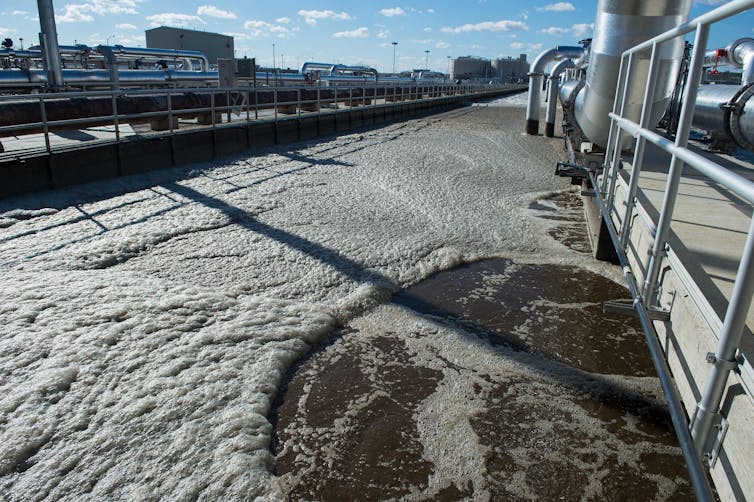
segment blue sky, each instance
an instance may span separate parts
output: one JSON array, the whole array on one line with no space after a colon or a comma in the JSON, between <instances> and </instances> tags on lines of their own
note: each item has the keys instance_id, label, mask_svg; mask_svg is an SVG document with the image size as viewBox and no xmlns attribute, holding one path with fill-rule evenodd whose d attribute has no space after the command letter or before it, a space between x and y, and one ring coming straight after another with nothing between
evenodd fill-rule
<instances>
[{"instance_id":1,"label":"blue sky","mask_svg":"<svg viewBox=\"0 0 754 502\"><path fill-rule=\"evenodd\" d=\"M393 62L393 41L397 42L397 70L424 67L427 55L431 69L447 71L447 57L471 55L491 58L529 53L529 60L543 49L559 44L572 44L590 35L597 1L554 2L531 0L434 0L403 2L326 0L311 2L280 0L255 1L207 0L54 0L60 43L144 45L144 30L159 25L179 26L234 35L237 56L256 57L263 65L272 63L272 43L276 45L277 62L292 67L309 60L374 66L381 71L391 71ZM24 38L24 47L36 42L39 30L35 0L1 0L0 5L0 37ZM710 45L723 46L740 37L754 35L754 12L750 11L712 30ZM695 0L692 18L724 2L717 0Z\"/></svg>"}]
</instances>

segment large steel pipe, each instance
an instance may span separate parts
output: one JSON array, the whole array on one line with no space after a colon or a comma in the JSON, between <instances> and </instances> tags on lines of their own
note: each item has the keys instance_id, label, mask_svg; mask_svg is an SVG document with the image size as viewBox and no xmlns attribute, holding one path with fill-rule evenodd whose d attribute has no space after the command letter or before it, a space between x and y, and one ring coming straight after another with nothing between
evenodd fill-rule
<instances>
[{"instance_id":1,"label":"large steel pipe","mask_svg":"<svg viewBox=\"0 0 754 502\"><path fill-rule=\"evenodd\" d=\"M43 48L45 67L48 73L48 82L53 87L59 87L63 85L62 64L60 53L52 0L37 0L40 25L41 30L40 37L40 42Z\"/></svg>"},{"instance_id":2,"label":"large steel pipe","mask_svg":"<svg viewBox=\"0 0 754 502\"><path fill-rule=\"evenodd\" d=\"M605 147L607 143L610 124L609 114L613 109L622 53L631 47L671 29L687 20L692 0L599 0L585 86L577 95L574 107L576 121L583 132L594 144ZM683 52L684 40L680 37L659 47L659 72L651 77L659 80L654 94L651 123L655 123L661 118L674 85ZM647 78L650 56L648 52L634 55L627 84L627 99L623 115L636 123L640 118Z\"/></svg>"},{"instance_id":3,"label":"large steel pipe","mask_svg":"<svg viewBox=\"0 0 754 502\"><path fill-rule=\"evenodd\" d=\"M540 113L541 95L545 70L548 64L552 62L567 58L577 58L583 55L585 49L580 46L558 46L540 53L530 66L529 79L529 94L526 115L526 130L527 134L534 135L538 134Z\"/></svg>"},{"instance_id":4,"label":"large steel pipe","mask_svg":"<svg viewBox=\"0 0 754 502\"><path fill-rule=\"evenodd\" d=\"M575 66L571 59L567 59L562 61L561 61L553 67L549 78L548 97L548 103L546 115L546 119L545 136L550 137L554 137L556 110L557 112L557 104L558 92L560 81L560 76L565 69Z\"/></svg>"},{"instance_id":5,"label":"large steel pipe","mask_svg":"<svg viewBox=\"0 0 754 502\"><path fill-rule=\"evenodd\" d=\"M692 125L696 128L710 132L714 136L721 137L734 142L742 148L754 151L754 99L754 84L741 87L734 85L704 85L699 87Z\"/></svg>"}]
</instances>

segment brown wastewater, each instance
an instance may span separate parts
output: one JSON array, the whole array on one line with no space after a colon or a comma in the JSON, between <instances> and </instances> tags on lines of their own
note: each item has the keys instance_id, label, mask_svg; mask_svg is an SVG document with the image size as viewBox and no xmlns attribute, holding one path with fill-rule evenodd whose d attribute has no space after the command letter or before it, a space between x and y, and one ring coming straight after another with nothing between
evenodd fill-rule
<instances>
[{"instance_id":1,"label":"brown wastewater","mask_svg":"<svg viewBox=\"0 0 754 502\"><path fill-rule=\"evenodd\" d=\"M343 327L291 371L275 406L273 446L277 473L293 500L687 500L694 496L639 324L633 319L602 314L602 301L627 297L626 288L600 275L575 266L524 263L509 259L488 259L441 272L395 295L391 303ZM530 205L537 218L556 221L548 234L577 253L587 253L589 248L578 196L571 193Z\"/></svg>"}]
</instances>

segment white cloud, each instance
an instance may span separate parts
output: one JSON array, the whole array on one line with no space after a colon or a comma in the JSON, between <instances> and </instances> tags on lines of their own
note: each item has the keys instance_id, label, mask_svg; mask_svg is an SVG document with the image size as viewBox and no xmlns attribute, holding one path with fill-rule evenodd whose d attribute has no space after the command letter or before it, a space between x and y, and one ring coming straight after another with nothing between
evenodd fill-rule
<instances>
[{"instance_id":1,"label":"white cloud","mask_svg":"<svg viewBox=\"0 0 754 502\"><path fill-rule=\"evenodd\" d=\"M162 13L158 14L147 16L147 21L149 21L151 26L155 27L162 26L185 27L193 25L206 24L199 16L179 13Z\"/></svg>"},{"instance_id":2,"label":"white cloud","mask_svg":"<svg viewBox=\"0 0 754 502\"><path fill-rule=\"evenodd\" d=\"M402 16L406 16L406 12L400 7L394 7L392 8L388 8L382 9L379 11L381 15L388 17Z\"/></svg>"},{"instance_id":3,"label":"white cloud","mask_svg":"<svg viewBox=\"0 0 754 502\"><path fill-rule=\"evenodd\" d=\"M292 29L278 24L274 24L260 20L247 20L244 24L244 29L248 30L251 37L261 37L274 36L280 38L285 38L294 36L294 32L298 31L297 27Z\"/></svg>"},{"instance_id":4,"label":"white cloud","mask_svg":"<svg viewBox=\"0 0 754 502\"><path fill-rule=\"evenodd\" d=\"M237 15L233 12L224 10L212 5L204 5L197 8L197 14L200 16L204 15L205 16L222 19L237 19Z\"/></svg>"},{"instance_id":5,"label":"white cloud","mask_svg":"<svg viewBox=\"0 0 754 502\"><path fill-rule=\"evenodd\" d=\"M541 50L544 44L538 43L529 43L529 44L518 42L514 42L510 44L511 49L522 50L529 53L536 52Z\"/></svg>"},{"instance_id":6,"label":"white cloud","mask_svg":"<svg viewBox=\"0 0 754 502\"><path fill-rule=\"evenodd\" d=\"M283 17L276 19L276 22L282 24L289 24L291 21L291 19L287 17Z\"/></svg>"},{"instance_id":7,"label":"white cloud","mask_svg":"<svg viewBox=\"0 0 754 502\"><path fill-rule=\"evenodd\" d=\"M87 5L69 4L65 6L63 14L56 17L56 21L62 23L85 22L89 22L94 21L94 17L87 12L91 11Z\"/></svg>"},{"instance_id":8,"label":"white cloud","mask_svg":"<svg viewBox=\"0 0 754 502\"><path fill-rule=\"evenodd\" d=\"M354 30L338 32L331 35L336 38L365 38L369 36L369 29L365 27L361 27Z\"/></svg>"},{"instance_id":9,"label":"white cloud","mask_svg":"<svg viewBox=\"0 0 754 502\"><path fill-rule=\"evenodd\" d=\"M591 36L594 28L594 23L582 23L580 24L574 24L572 27L573 35L576 37L582 37Z\"/></svg>"},{"instance_id":10,"label":"white cloud","mask_svg":"<svg viewBox=\"0 0 754 502\"><path fill-rule=\"evenodd\" d=\"M440 49L446 49L452 46L448 43L443 41L440 41L435 44L436 49L437 48Z\"/></svg>"},{"instance_id":11,"label":"white cloud","mask_svg":"<svg viewBox=\"0 0 754 502\"><path fill-rule=\"evenodd\" d=\"M145 0L89 0L88 2L80 4L65 4L63 14L57 17L57 21L65 23L68 22L90 22L94 20L93 14L102 16L109 14L132 14L130 15L138 14L137 5Z\"/></svg>"},{"instance_id":12,"label":"white cloud","mask_svg":"<svg viewBox=\"0 0 754 502\"><path fill-rule=\"evenodd\" d=\"M134 30L139 29L135 25L128 23L123 23L121 24L117 24L114 26L118 29L125 30Z\"/></svg>"},{"instance_id":13,"label":"white cloud","mask_svg":"<svg viewBox=\"0 0 754 502\"><path fill-rule=\"evenodd\" d=\"M18 16L20 15L25 16L31 14L29 11L17 10L15 10L9 13L13 16ZM5 14L7 13L2 13Z\"/></svg>"},{"instance_id":14,"label":"white cloud","mask_svg":"<svg viewBox=\"0 0 754 502\"><path fill-rule=\"evenodd\" d=\"M335 12L331 10L325 10L321 11L317 10L299 10L297 14L304 18L305 22L310 25L316 25L318 20L328 19L339 20L350 20L351 16L345 12Z\"/></svg>"},{"instance_id":15,"label":"white cloud","mask_svg":"<svg viewBox=\"0 0 754 502\"><path fill-rule=\"evenodd\" d=\"M550 27L539 30L542 34L543 33L553 36L561 36L571 31L567 28L553 27Z\"/></svg>"},{"instance_id":16,"label":"white cloud","mask_svg":"<svg viewBox=\"0 0 754 502\"><path fill-rule=\"evenodd\" d=\"M433 31L434 30L430 27L426 27L422 30L425 32L429 33Z\"/></svg>"},{"instance_id":17,"label":"white cloud","mask_svg":"<svg viewBox=\"0 0 754 502\"><path fill-rule=\"evenodd\" d=\"M391 32L387 29L379 29L377 32L376 36L379 38L384 39L389 37L390 33Z\"/></svg>"},{"instance_id":18,"label":"white cloud","mask_svg":"<svg viewBox=\"0 0 754 502\"><path fill-rule=\"evenodd\" d=\"M17 32L16 31L16 30L10 28L0 27L0 37L7 37Z\"/></svg>"},{"instance_id":19,"label":"white cloud","mask_svg":"<svg viewBox=\"0 0 754 502\"><path fill-rule=\"evenodd\" d=\"M436 13L435 12L435 9L431 8L430 8L425 12L432 14Z\"/></svg>"},{"instance_id":20,"label":"white cloud","mask_svg":"<svg viewBox=\"0 0 754 502\"><path fill-rule=\"evenodd\" d=\"M537 8L538 11L552 11L557 12L576 11L575 7L572 3L568 2L559 2L557 3L549 4L542 7Z\"/></svg>"},{"instance_id":21,"label":"white cloud","mask_svg":"<svg viewBox=\"0 0 754 502\"><path fill-rule=\"evenodd\" d=\"M539 30L541 32L552 36L561 37L565 35L570 35L574 37L581 38L586 37L591 35L593 30L593 23L581 23L572 25L570 28L556 27L550 27Z\"/></svg>"},{"instance_id":22,"label":"white cloud","mask_svg":"<svg viewBox=\"0 0 754 502\"><path fill-rule=\"evenodd\" d=\"M441 28L441 32L456 34L470 32L481 32L486 31L495 32L519 30L528 30L527 24L520 21L502 20L500 21L488 21L475 24L467 24L457 27L445 27Z\"/></svg>"}]
</instances>

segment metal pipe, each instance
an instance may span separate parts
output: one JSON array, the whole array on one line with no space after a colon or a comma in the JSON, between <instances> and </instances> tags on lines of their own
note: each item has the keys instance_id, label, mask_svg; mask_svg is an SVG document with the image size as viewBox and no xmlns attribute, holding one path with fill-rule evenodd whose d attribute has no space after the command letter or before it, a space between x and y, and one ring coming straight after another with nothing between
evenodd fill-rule
<instances>
[{"instance_id":1,"label":"metal pipe","mask_svg":"<svg viewBox=\"0 0 754 502\"><path fill-rule=\"evenodd\" d=\"M591 43L586 85L577 97L575 107L575 118L580 128L591 141L600 146L607 146L610 127L608 115L613 108L617 79L622 53L633 46L684 23L687 19L692 0L657 0L650 2L639 0L599 0L593 38ZM659 46L659 73L654 77L659 79L655 94L652 98L654 113L649 122L654 123L661 117L673 88L683 52L684 41L679 37ZM634 121L638 120L641 112L649 62L648 50L634 54L632 66L629 70L631 77L627 84L628 97L626 115Z\"/></svg>"},{"instance_id":2,"label":"metal pipe","mask_svg":"<svg viewBox=\"0 0 754 502\"><path fill-rule=\"evenodd\" d=\"M540 110L541 93L545 68L551 62L567 58L578 58L584 53L585 49L580 46L558 46L544 51L537 56L530 66L529 77L529 95L526 114L526 133L532 135L538 134Z\"/></svg>"},{"instance_id":3,"label":"metal pipe","mask_svg":"<svg viewBox=\"0 0 754 502\"><path fill-rule=\"evenodd\" d=\"M747 37L736 40L725 49L726 58L725 62L730 65L738 68L742 68L742 76L741 85L748 85L754 82L754 39Z\"/></svg>"},{"instance_id":4,"label":"metal pipe","mask_svg":"<svg viewBox=\"0 0 754 502\"><path fill-rule=\"evenodd\" d=\"M48 84L54 88L63 86L62 63L58 43L58 39L52 0L37 0L41 33L40 34L40 41L43 47L44 57L48 74Z\"/></svg>"},{"instance_id":5,"label":"metal pipe","mask_svg":"<svg viewBox=\"0 0 754 502\"><path fill-rule=\"evenodd\" d=\"M546 115L546 121L545 136L550 137L554 137L556 110L557 112L557 103L558 91L560 80L560 76L565 69L575 66L571 59L565 59L556 64L551 71L549 79L548 96L548 105Z\"/></svg>"},{"instance_id":6,"label":"metal pipe","mask_svg":"<svg viewBox=\"0 0 754 502\"><path fill-rule=\"evenodd\" d=\"M754 83L741 87L734 85L704 85L699 87L693 122L695 128L710 132L714 136L721 137L736 144L742 148L754 151L754 100L751 99L754 94Z\"/></svg>"},{"instance_id":7,"label":"metal pipe","mask_svg":"<svg viewBox=\"0 0 754 502\"><path fill-rule=\"evenodd\" d=\"M111 54L117 59L118 56L141 56L159 58L182 59L190 59L199 60L201 64L201 71L205 72L209 71L209 61L206 55L202 52L196 51L155 48L126 47L119 45L110 46L104 45L99 45L94 49L98 52L104 55Z\"/></svg>"}]
</instances>

